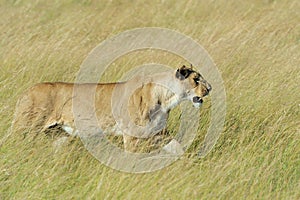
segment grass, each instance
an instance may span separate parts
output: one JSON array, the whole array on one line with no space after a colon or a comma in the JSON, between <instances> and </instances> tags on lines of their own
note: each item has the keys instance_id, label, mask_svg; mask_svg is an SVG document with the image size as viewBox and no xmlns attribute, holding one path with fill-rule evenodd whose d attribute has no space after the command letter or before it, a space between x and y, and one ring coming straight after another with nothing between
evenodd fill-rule
<instances>
[{"instance_id":1,"label":"grass","mask_svg":"<svg viewBox=\"0 0 300 200\"><path fill-rule=\"evenodd\" d=\"M126 30L139 27L163 27L173 29L192 37L206 49L214 60L223 77L227 96L227 112L224 130L215 147L204 159L194 156L203 138L209 119L204 115L194 142L184 157L170 166L159 171L146 174L132 174L116 171L101 164L85 150L79 139L69 138L67 143L57 151L52 147L55 139L43 134L24 138L15 132L0 149L0 199L237 199L299 199L300 173L299 115L300 101L299 85L300 69L300 37L299 14L300 4L298 0L282 1L271 0L259 1L159 1L155 2L141 1L134 4L130 1L113 1L101 2L85 0L47 1L6 1L0 0L0 7L0 138L4 137L13 118L14 109L17 99L24 90L36 83L44 81L74 81L80 65L88 53L98 44L107 38ZM120 74L106 75L104 81L117 80L125 70L140 63L157 62L177 67L180 60L171 55L162 56L160 51L149 52L145 51L130 55L116 61L114 65L122 67ZM176 123L172 121L171 126L176 127ZM206 112L208 106L202 110Z\"/></svg>"}]
</instances>

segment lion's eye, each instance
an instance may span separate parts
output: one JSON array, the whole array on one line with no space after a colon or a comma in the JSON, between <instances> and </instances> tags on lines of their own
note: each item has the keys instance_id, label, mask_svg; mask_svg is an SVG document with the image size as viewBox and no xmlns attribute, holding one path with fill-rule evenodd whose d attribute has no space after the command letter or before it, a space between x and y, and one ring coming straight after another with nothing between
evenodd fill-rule
<instances>
[{"instance_id":1,"label":"lion's eye","mask_svg":"<svg viewBox=\"0 0 300 200\"><path fill-rule=\"evenodd\" d=\"M198 84L199 84L200 80L199 78L194 78L195 83Z\"/></svg>"}]
</instances>

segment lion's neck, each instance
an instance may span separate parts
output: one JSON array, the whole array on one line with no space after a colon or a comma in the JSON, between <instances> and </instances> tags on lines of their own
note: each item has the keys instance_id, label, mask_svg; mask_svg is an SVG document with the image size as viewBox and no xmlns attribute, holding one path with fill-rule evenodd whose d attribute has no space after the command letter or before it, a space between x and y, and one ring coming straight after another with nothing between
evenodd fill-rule
<instances>
[{"instance_id":1,"label":"lion's neck","mask_svg":"<svg viewBox=\"0 0 300 200\"><path fill-rule=\"evenodd\" d=\"M159 92L156 95L157 98L160 103L161 101L161 106L162 111L167 112L168 112L179 104L184 100L182 99L184 98L180 97L180 93L179 95L173 92L169 89L166 89L168 88L161 86L157 86L161 88L158 89Z\"/></svg>"},{"instance_id":2,"label":"lion's neck","mask_svg":"<svg viewBox=\"0 0 300 200\"><path fill-rule=\"evenodd\" d=\"M169 111L175 107L181 102L177 95L173 95L167 100L167 104L166 104L164 109L168 112Z\"/></svg>"},{"instance_id":3,"label":"lion's neck","mask_svg":"<svg viewBox=\"0 0 300 200\"><path fill-rule=\"evenodd\" d=\"M154 97L154 101L152 105L153 106L155 107L155 104L161 104L161 110L164 112L168 112L179 104L184 100L185 100L184 93L184 89L181 82L176 78L174 72L166 72L154 76L152 77L145 77L144 79L150 82L153 82L155 85L152 91L152 96Z\"/></svg>"}]
</instances>

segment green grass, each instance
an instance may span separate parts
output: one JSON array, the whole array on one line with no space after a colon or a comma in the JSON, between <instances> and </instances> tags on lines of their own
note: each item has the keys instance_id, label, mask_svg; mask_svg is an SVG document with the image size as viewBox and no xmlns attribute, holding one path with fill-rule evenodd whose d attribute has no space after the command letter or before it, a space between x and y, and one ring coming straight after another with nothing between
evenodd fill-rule
<instances>
[{"instance_id":1,"label":"green grass","mask_svg":"<svg viewBox=\"0 0 300 200\"><path fill-rule=\"evenodd\" d=\"M184 157L170 166L159 171L146 174L132 174L116 171L101 164L85 150L79 139L69 138L67 143L58 150L52 148L56 137L52 138L44 134L28 136L24 138L15 132L0 149L0 199L220 199L300 199L300 146L299 142L300 96L299 89L300 43L300 4L298 0L282 1L271 0L257 1L156 1L140 1L134 5L131 1L114 1L100 2L85 0L49 1L34 1L0 0L0 138L5 136L12 120L16 101L23 91L34 84L43 81L74 81L80 65L89 52L98 44L107 38L126 30L139 27L161 27L173 29L192 37L208 51L218 67L224 80L227 98L227 112L224 130L215 147L205 158L201 159L195 155L203 138L209 121L205 114L201 120L196 139ZM102 78L106 81L116 80L130 67L141 63L156 62L176 67L183 61L171 55L162 56L161 52L144 51L131 54L115 62L116 66L122 67L123 71ZM176 127L175 119L170 126ZM202 112L207 112L208 106Z\"/></svg>"}]
</instances>

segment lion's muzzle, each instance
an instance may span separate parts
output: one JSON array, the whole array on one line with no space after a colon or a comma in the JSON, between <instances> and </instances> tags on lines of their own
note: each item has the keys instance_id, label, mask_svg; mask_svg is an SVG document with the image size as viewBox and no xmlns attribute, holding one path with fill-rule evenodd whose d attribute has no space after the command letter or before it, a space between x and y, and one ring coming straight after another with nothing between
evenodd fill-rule
<instances>
[{"instance_id":1,"label":"lion's muzzle","mask_svg":"<svg viewBox=\"0 0 300 200\"><path fill-rule=\"evenodd\" d=\"M196 97L193 97L193 103L198 103L202 104L203 102L202 98L198 96L194 96Z\"/></svg>"}]
</instances>

